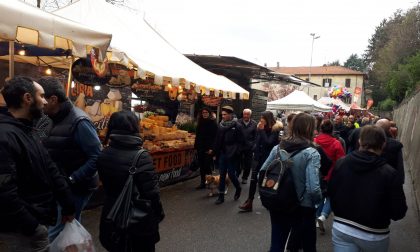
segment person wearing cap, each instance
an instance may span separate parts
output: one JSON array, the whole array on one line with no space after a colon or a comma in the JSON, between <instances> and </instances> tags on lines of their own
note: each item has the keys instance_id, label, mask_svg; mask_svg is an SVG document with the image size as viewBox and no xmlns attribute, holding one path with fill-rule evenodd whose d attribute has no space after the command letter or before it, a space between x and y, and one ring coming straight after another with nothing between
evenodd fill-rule
<instances>
[{"instance_id":1,"label":"person wearing cap","mask_svg":"<svg viewBox=\"0 0 420 252\"><path fill-rule=\"evenodd\" d=\"M215 204L220 204L224 202L225 183L226 175L227 173L236 189L234 196L234 200L238 200L241 193L241 187L238 179L236 175L236 168L239 161L240 148L245 144L243 133L241 129L241 126L237 121L233 120L233 115L234 109L230 106L224 106L222 109L222 121L220 122L216 138L215 150L218 161L220 174L219 195Z\"/></svg>"}]
</instances>

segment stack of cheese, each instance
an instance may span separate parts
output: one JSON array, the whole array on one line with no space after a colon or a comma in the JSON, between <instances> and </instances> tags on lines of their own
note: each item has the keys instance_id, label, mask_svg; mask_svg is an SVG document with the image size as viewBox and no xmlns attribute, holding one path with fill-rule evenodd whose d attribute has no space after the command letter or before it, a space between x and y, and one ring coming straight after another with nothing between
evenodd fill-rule
<instances>
[{"instance_id":1,"label":"stack of cheese","mask_svg":"<svg viewBox=\"0 0 420 252\"><path fill-rule=\"evenodd\" d=\"M178 130L177 126L168 127L168 123L169 119L167 116L150 116L147 118L142 119L140 123L141 135L145 139L144 147L150 151L157 151L167 149L179 149L193 147L195 139L194 135L182 130Z\"/></svg>"}]
</instances>

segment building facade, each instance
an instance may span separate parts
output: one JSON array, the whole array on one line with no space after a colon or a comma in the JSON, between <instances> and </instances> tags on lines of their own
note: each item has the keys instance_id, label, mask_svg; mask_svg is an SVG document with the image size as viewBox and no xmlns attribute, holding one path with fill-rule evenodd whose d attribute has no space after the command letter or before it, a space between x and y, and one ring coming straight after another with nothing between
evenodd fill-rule
<instances>
[{"instance_id":1,"label":"building facade","mask_svg":"<svg viewBox=\"0 0 420 252\"><path fill-rule=\"evenodd\" d=\"M302 87L303 90L311 97L316 100L322 97L328 96L328 89L337 86L337 87L346 88L352 94L352 98L344 98L343 101L348 104L355 103L361 107L362 105L363 92L364 88L363 86L366 75L362 72L357 71L341 66L315 66L311 67L271 67L270 69L276 72L281 73L294 75L300 78L320 85L320 87Z\"/></svg>"}]
</instances>

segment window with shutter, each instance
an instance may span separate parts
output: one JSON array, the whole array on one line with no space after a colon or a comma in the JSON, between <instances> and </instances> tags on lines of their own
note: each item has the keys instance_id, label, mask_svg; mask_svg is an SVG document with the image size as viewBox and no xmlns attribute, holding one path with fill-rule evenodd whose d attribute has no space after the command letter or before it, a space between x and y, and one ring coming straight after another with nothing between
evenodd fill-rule
<instances>
[{"instance_id":1,"label":"window with shutter","mask_svg":"<svg viewBox=\"0 0 420 252\"><path fill-rule=\"evenodd\" d=\"M351 79L346 79L345 82L345 87L350 88L351 84Z\"/></svg>"}]
</instances>

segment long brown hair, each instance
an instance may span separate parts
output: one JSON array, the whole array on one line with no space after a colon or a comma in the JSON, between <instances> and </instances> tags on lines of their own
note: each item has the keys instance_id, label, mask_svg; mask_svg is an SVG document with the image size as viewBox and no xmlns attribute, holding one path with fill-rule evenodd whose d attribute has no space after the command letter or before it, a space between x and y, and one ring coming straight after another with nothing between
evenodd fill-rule
<instances>
[{"instance_id":1,"label":"long brown hair","mask_svg":"<svg viewBox=\"0 0 420 252\"><path fill-rule=\"evenodd\" d=\"M289 139L294 139L299 138L307 140L311 142L313 141L313 134L315 127L315 118L312 116L308 114L304 113L299 113L301 114L298 114L293 118L292 123L291 131L289 135Z\"/></svg>"},{"instance_id":2,"label":"long brown hair","mask_svg":"<svg viewBox=\"0 0 420 252\"><path fill-rule=\"evenodd\" d=\"M267 124L266 127L271 129L274 125L275 125L276 121L274 118L274 116L272 112L270 111L264 111L263 113L262 111L261 117L265 120Z\"/></svg>"}]
</instances>

